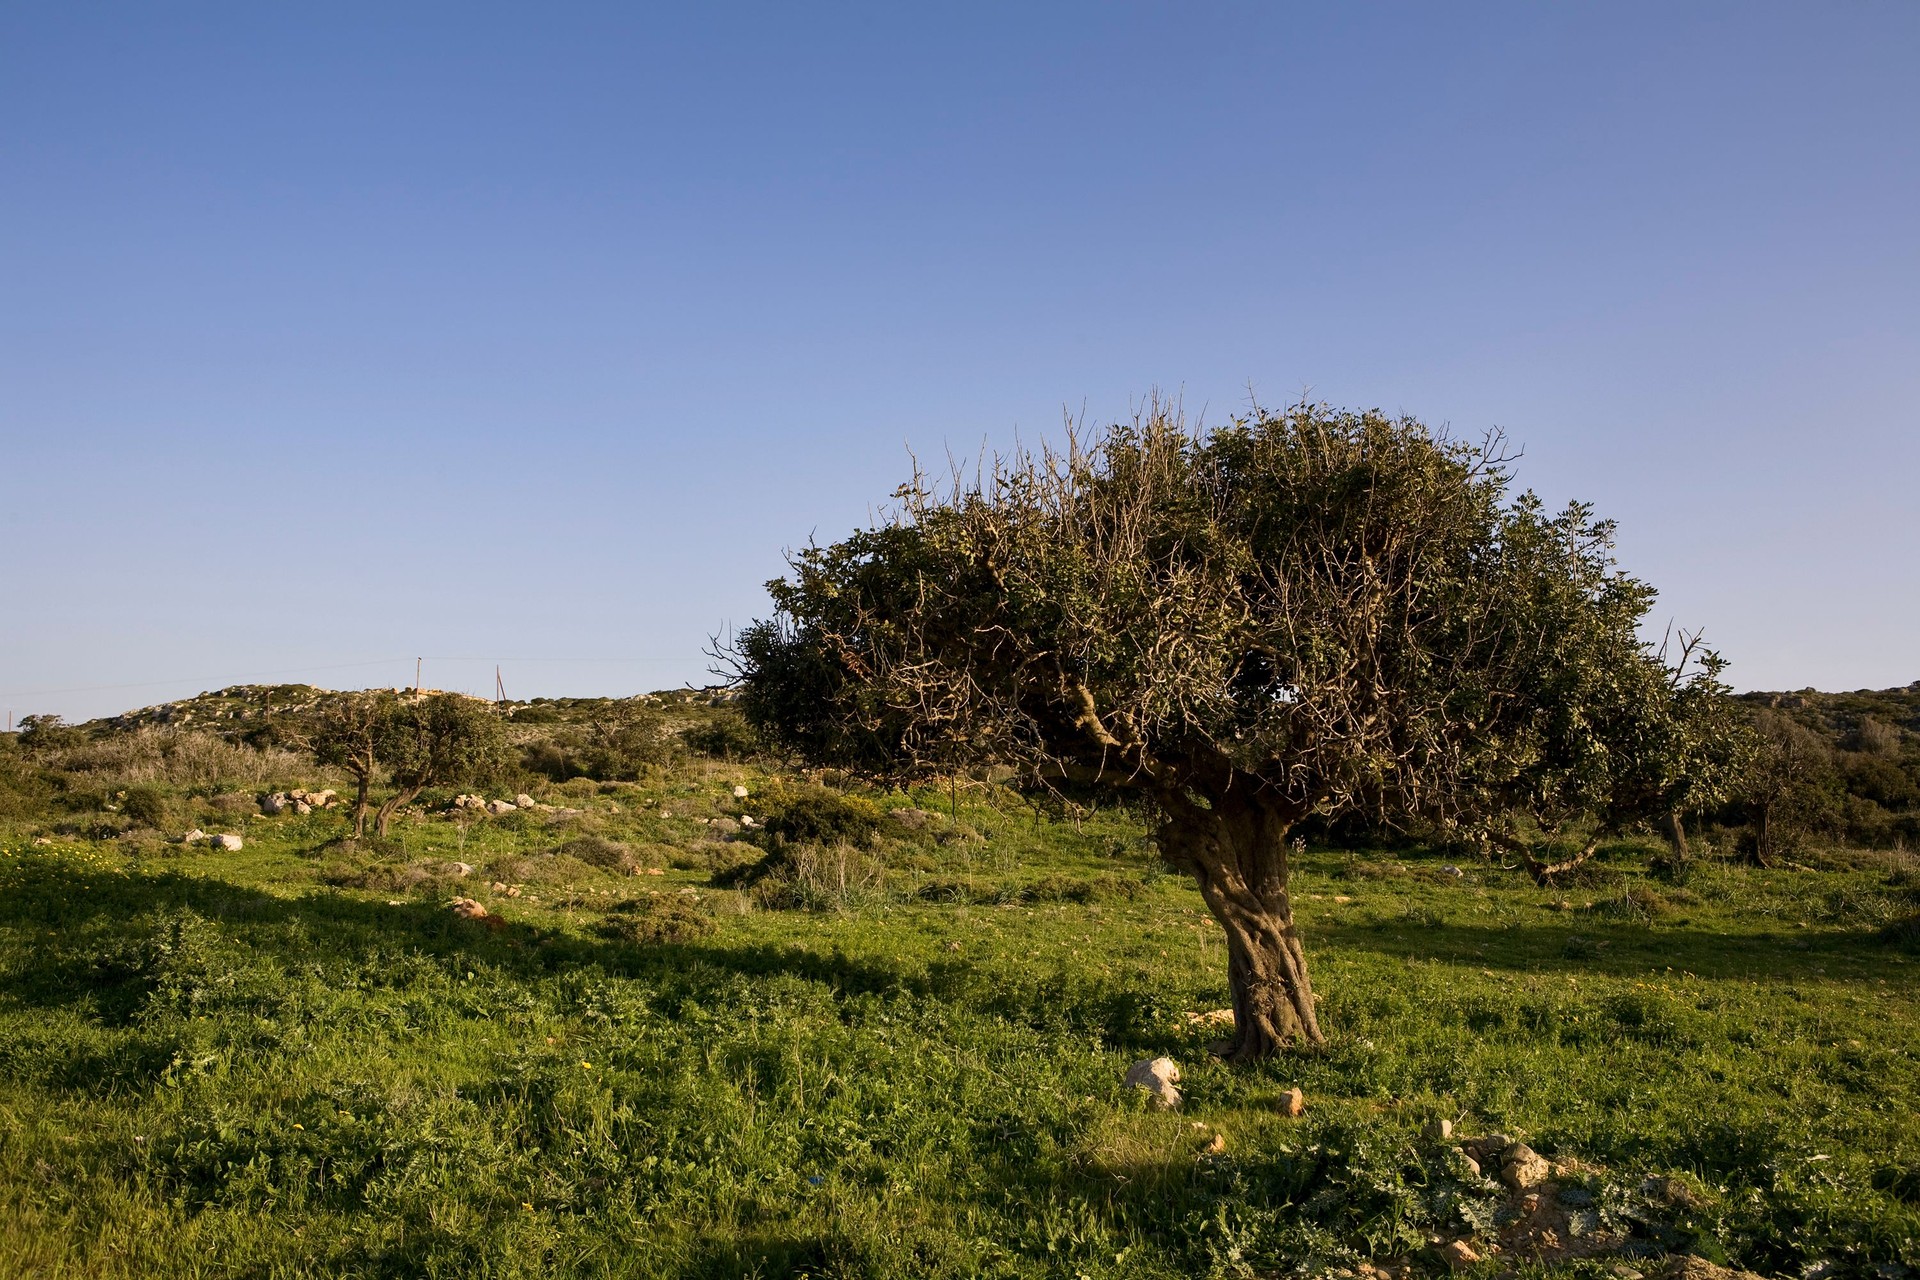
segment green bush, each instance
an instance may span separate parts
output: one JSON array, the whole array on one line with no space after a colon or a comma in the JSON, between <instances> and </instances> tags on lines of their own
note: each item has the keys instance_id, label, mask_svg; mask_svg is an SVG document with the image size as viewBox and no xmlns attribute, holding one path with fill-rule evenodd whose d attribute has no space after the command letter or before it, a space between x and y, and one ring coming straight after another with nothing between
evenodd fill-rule
<instances>
[{"instance_id":1,"label":"green bush","mask_svg":"<svg viewBox=\"0 0 1920 1280\"><path fill-rule=\"evenodd\" d=\"M122 804L122 810L129 819L139 826L158 829L167 825L171 812L171 806L167 797L160 789L146 784L129 788Z\"/></svg>"},{"instance_id":2,"label":"green bush","mask_svg":"<svg viewBox=\"0 0 1920 1280\"><path fill-rule=\"evenodd\" d=\"M651 895L624 901L616 905L598 927L602 935L616 940L639 944L682 943L711 935L716 927L712 918L693 898L679 895Z\"/></svg>"},{"instance_id":3,"label":"green bush","mask_svg":"<svg viewBox=\"0 0 1920 1280\"><path fill-rule=\"evenodd\" d=\"M729 711L722 713L703 723L695 725L684 731L682 739L690 749L702 755L729 761L751 758L763 748L752 727L737 713Z\"/></svg>"},{"instance_id":4,"label":"green bush","mask_svg":"<svg viewBox=\"0 0 1920 1280\"><path fill-rule=\"evenodd\" d=\"M776 842L865 843L879 832L883 818L880 809L869 801L819 787L773 790L763 799L764 823L767 832Z\"/></svg>"}]
</instances>

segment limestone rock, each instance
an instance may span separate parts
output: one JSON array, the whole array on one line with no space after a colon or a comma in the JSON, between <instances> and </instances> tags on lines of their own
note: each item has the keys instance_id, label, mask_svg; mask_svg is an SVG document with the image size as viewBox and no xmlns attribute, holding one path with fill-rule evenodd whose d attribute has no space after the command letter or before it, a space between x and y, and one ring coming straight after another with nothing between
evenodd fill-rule
<instances>
[{"instance_id":1,"label":"limestone rock","mask_svg":"<svg viewBox=\"0 0 1920 1280\"><path fill-rule=\"evenodd\" d=\"M1202 1012L1189 1012L1184 1015L1184 1022L1190 1028L1217 1028L1230 1031L1235 1027L1235 1015L1231 1007Z\"/></svg>"},{"instance_id":2,"label":"limestone rock","mask_svg":"<svg viewBox=\"0 0 1920 1280\"><path fill-rule=\"evenodd\" d=\"M748 797L750 793L748 788L743 785L735 785L731 790L732 796L736 799L744 799Z\"/></svg>"},{"instance_id":3,"label":"limestone rock","mask_svg":"<svg viewBox=\"0 0 1920 1280\"><path fill-rule=\"evenodd\" d=\"M462 919L477 920L485 918L490 914L482 903L470 898L461 897L453 899L449 905L453 914Z\"/></svg>"},{"instance_id":4,"label":"limestone rock","mask_svg":"<svg viewBox=\"0 0 1920 1280\"><path fill-rule=\"evenodd\" d=\"M337 792L332 789L325 789L318 792L310 792L306 799L309 805L316 808L324 808L329 807L337 800Z\"/></svg>"},{"instance_id":5,"label":"limestone rock","mask_svg":"<svg viewBox=\"0 0 1920 1280\"><path fill-rule=\"evenodd\" d=\"M514 797L513 804L518 808L535 808L536 802L531 796L521 792Z\"/></svg>"},{"instance_id":6,"label":"limestone rock","mask_svg":"<svg viewBox=\"0 0 1920 1280\"><path fill-rule=\"evenodd\" d=\"M1155 1105L1164 1109L1178 1109L1182 1103L1182 1096L1175 1086L1181 1078L1179 1068L1170 1058L1161 1057L1137 1062L1126 1072L1125 1081L1126 1086L1147 1090Z\"/></svg>"},{"instance_id":7,"label":"limestone rock","mask_svg":"<svg viewBox=\"0 0 1920 1280\"><path fill-rule=\"evenodd\" d=\"M184 834L181 839L183 844L191 845L207 839L206 833L196 828Z\"/></svg>"},{"instance_id":8,"label":"limestone rock","mask_svg":"<svg viewBox=\"0 0 1920 1280\"><path fill-rule=\"evenodd\" d=\"M209 842L213 847L223 851L232 852L239 852L244 846L243 838L239 834L224 833L210 837Z\"/></svg>"},{"instance_id":9,"label":"limestone rock","mask_svg":"<svg viewBox=\"0 0 1920 1280\"><path fill-rule=\"evenodd\" d=\"M456 860L448 865L449 872L458 877L465 877L471 875L473 871L473 866Z\"/></svg>"},{"instance_id":10,"label":"limestone rock","mask_svg":"<svg viewBox=\"0 0 1920 1280\"><path fill-rule=\"evenodd\" d=\"M1503 1152L1501 1180L1510 1188L1517 1191L1527 1191L1548 1181L1551 1175L1551 1167L1548 1161L1536 1153L1524 1143L1515 1143Z\"/></svg>"},{"instance_id":11,"label":"limestone rock","mask_svg":"<svg viewBox=\"0 0 1920 1280\"><path fill-rule=\"evenodd\" d=\"M289 807L290 797L283 793L272 793L261 798L259 804L263 813L269 816L276 816L282 813Z\"/></svg>"},{"instance_id":12,"label":"limestone rock","mask_svg":"<svg viewBox=\"0 0 1920 1280\"><path fill-rule=\"evenodd\" d=\"M518 811L518 807L514 803L504 800L493 800L485 803L485 811L492 816L501 816Z\"/></svg>"},{"instance_id":13,"label":"limestone rock","mask_svg":"<svg viewBox=\"0 0 1920 1280\"><path fill-rule=\"evenodd\" d=\"M1281 1095L1279 1106L1283 1114L1290 1117L1298 1117L1304 1114L1306 1107L1303 1089L1294 1086Z\"/></svg>"},{"instance_id":14,"label":"limestone rock","mask_svg":"<svg viewBox=\"0 0 1920 1280\"><path fill-rule=\"evenodd\" d=\"M1429 1122L1427 1129L1427 1135L1431 1140L1443 1142L1451 1138L1453 1130L1453 1124L1450 1119L1438 1118Z\"/></svg>"},{"instance_id":15,"label":"limestone rock","mask_svg":"<svg viewBox=\"0 0 1920 1280\"><path fill-rule=\"evenodd\" d=\"M1481 1256L1466 1240L1453 1240L1440 1247L1439 1253L1449 1268L1458 1270L1473 1266L1482 1260Z\"/></svg>"}]
</instances>

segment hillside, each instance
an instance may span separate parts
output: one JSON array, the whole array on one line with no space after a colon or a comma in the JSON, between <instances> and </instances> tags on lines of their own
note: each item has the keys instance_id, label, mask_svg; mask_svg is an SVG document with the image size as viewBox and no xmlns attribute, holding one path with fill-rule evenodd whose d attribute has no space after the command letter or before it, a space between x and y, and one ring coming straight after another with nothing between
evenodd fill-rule
<instances>
[{"instance_id":1,"label":"hillside","mask_svg":"<svg viewBox=\"0 0 1920 1280\"><path fill-rule=\"evenodd\" d=\"M1243 1070L1210 1059L1227 991L1220 935L1190 883L1162 871L1138 816L1106 799L1044 803L978 777L901 793L799 774L760 754L718 692L510 704L515 759L503 776L424 792L384 840L352 841L335 775L298 750L297 714L324 690L238 687L0 747L0 1274L380 1276L1358 1276L1440 1274L1471 1255L1512 1274L1657 1275L1723 1262L1771 1276L1886 1277L1920 1250L1920 950L1920 871L1900 853L1816 848L1798 870L1770 871L1707 855L1680 881L1651 872L1652 841L1616 840L1574 878L1543 891L1516 868L1419 848L1302 850L1295 889L1331 1046ZM1880 702L1798 706L1844 756L1868 714L1913 732ZM1131 1065L1164 1055L1178 1065L1180 1109L1158 1110L1124 1080ZM269 812L264 800L297 790L316 802ZM234 850L182 835L238 836Z\"/></svg>"}]
</instances>

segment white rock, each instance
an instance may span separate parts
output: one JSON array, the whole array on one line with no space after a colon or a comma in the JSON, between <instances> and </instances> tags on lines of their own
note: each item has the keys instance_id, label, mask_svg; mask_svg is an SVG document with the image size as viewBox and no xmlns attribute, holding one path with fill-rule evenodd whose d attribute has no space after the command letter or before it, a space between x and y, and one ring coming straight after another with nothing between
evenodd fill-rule
<instances>
[{"instance_id":1,"label":"white rock","mask_svg":"<svg viewBox=\"0 0 1920 1280\"><path fill-rule=\"evenodd\" d=\"M536 804L535 800L529 795L522 793L514 797L513 804L519 808L533 808Z\"/></svg>"},{"instance_id":2,"label":"white rock","mask_svg":"<svg viewBox=\"0 0 1920 1280\"><path fill-rule=\"evenodd\" d=\"M289 797L284 793L273 793L262 798L259 803L263 813L271 816L280 814L288 807Z\"/></svg>"},{"instance_id":3,"label":"white rock","mask_svg":"<svg viewBox=\"0 0 1920 1280\"><path fill-rule=\"evenodd\" d=\"M748 788L743 785L737 785L732 788L732 794L735 799L744 799L748 797L750 793Z\"/></svg>"},{"instance_id":4,"label":"white rock","mask_svg":"<svg viewBox=\"0 0 1920 1280\"><path fill-rule=\"evenodd\" d=\"M517 811L517 806L509 801L501 800L493 800L485 803L485 810L489 815L499 816Z\"/></svg>"},{"instance_id":5,"label":"white rock","mask_svg":"<svg viewBox=\"0 0 1920 1280\"><path fill-rule=\"evenodd\" d=\"M449 864L449 871L456 876L463 877L471 875L473 871L472 865L456 861Z\"/></svg>"},{"instance_id":6,"label":"white rock","mask_svg":"<svg viewBox=\"0 0 1920 1280\"><path fill-rule=\"evenodd\" d=\"M323 808L328 807L334 803L338 794L334 789L326 789L318 792L310 793L307 797L308 802L312 807Z\"/></svg>"},{"instance_id":7,"label":"white rock","mask_svg":"<svg viewBox=\"0 0 1920 1280\"><path fill-rule=\"evenodd\" d=\"M293 803L294 812L298 815L304 815L309 814L312 810L312 806L307 800L300 800Z\"/></svg>"},{"instance_id":8,"label":"white rock","mask_svg":"<svg viewBox=\"0 0 1920 1280\"><path fill-rule=\"evenodd\" d=\"M1137 1062L1126 1072L1125 1085L1148 1091L1155 1105L1165 1109L1178 1109L1182 1102L1182 1096L1175 1086L1181 1077L1178 1067L1170 1058L1160 1057Z\"/></svg>"},{"instance_id":9,"label":"white rock","mask_svg":"<svg viewBox=\"0 0 1920 1280\"><path fill-rule=\"evenodd\" d=\"M182 838L182 844L192 844L207 839L206 833L196 828L186 833Z\"/></svg>"},{"instance_id":10,"label":"white rock","mask_svg":"<svg viewBox=\"0 0 1920 1280\"><path fill-rule=\"evenodd\" d=\"M224 851L235 852L242 850L244 842L240 835L228 833L223 833L209 838L212 846Z\"/></svg>"}]
</instances>

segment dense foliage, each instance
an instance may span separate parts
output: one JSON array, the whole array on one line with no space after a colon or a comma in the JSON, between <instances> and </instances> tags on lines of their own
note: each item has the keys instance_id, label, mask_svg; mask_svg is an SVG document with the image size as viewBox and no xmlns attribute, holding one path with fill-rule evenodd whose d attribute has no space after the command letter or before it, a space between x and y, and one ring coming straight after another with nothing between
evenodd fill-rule
<instances>
[{"instance_id":1,"label":"dense foliage","mask_svg":"<svg viewBox=\"0 0 1920 1280\"><path fill-rule=\"evenodd\" d=\"M1612 526L1579 503L1551 515L1531 493L1513 497L1498 439L1477 445L1436 435L1414 420L1304 406L1196 434L1157 404L1140 419L1053 454L999 461L987 477L936 496L920 478L902 489L896 519L793 556L791 577L768 584L778 614L743 631L732 650L745 713L766 735L813 761L908 777L991 759L1017 764L1036 782L1079 781L1140 791L1158 810L1163 855L1195 876L1226 930L1241 1024L1272 1018L1274 1033L1234 1051L1254 1056L1293 1036L1317 1039L1312 998L1289 922L1285 836L1296 823L1356 815L1378 828L1410 823L1490 838L1518 810L1550 828L1589 815L1606 829L1722 802L1741 759L1716 656L1687 644L1675 663L1638 634L1655 593L1612 561Z\"/></svg>"}]
</instances>

